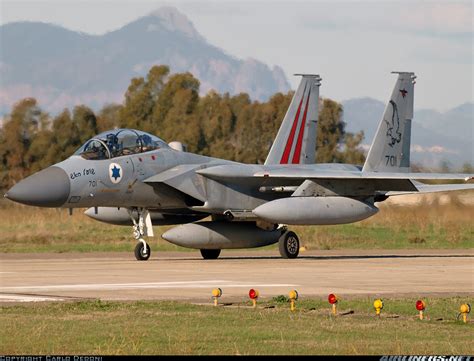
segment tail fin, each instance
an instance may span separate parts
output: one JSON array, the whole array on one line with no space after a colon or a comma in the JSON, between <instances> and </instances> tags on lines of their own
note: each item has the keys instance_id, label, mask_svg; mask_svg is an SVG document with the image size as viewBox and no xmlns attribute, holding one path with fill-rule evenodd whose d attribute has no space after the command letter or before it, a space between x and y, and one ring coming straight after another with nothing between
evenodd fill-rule
<instances>
[{"instance_id":1,"label":"tail fin","mask_svg":"<svg viewBox=\"0 0 474 361\"><path fill-rule=\"evenodd\" d=\"M316 135L318 116L319 88L321 79L319 75L301 74L294 75L302 75L301 81L295 93L265 162L265 165L272 164L310 164L315 162Z\"/></svg>"},{"instance_id":2,"label":"tail fin","mask_svg":"<svg viewBox=\"0 0 474 361\"><path fill-rule=\"evenodd\" d=\"M385 109L383 117L379 125L375 136L362 171L410 172L410 152L411 130L411 123L413 116L415 75L411 72L392 72L398 74L398 78L391 96L390 100Z\"/></svg>"}]
</instances>

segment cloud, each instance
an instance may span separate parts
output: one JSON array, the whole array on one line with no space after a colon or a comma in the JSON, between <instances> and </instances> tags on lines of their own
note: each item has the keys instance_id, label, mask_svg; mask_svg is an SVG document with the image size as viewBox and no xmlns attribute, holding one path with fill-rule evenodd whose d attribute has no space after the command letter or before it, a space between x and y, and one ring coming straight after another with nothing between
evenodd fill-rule
<instances>
[{"instance_id":1,"label":"cloud","mask_svg":"<svg viewBox=\"0 0 474 361\"><path fill-rule=\"evenodd\" d=\"M424 147L416 144L411 147L411 151L417 153L425 153L446 154L459 154L459 153L453 150L444 147L439 145L437 145L429 147Z\"/></svg>"},{"instance_id":2,"label":"cloud","mask_svg":"<svg viewBox=\"0 0 474 361\"><path fill-rule=\"evenodd\" d=\"M426 147L416 144L415 144L411 146L411 153L416 153L421 155L425 154L438 155L445 155L449 154L454 155L459 155L460 153L454 150L438 145L430 146ZM372 145L364 143L359 145L359 148L367 155L368 152L371 146Z\"/></svg>"},{"instance_id":3,"label":"cloud","mask_svg":"<svg viewBox=\"0 0 474 361\"><path fill-rule=\"evenodd\" d=\"M452 34L473 33L472 27L473 15L471 2L464 3L444 2L440 3L422 4L416 4L409 12L403 11L400 12L401 26L407 26L414 31L423 31L441 34L445 33Z\"/></svg>"},{"instance_id":4,"label":"cloud","mask_svg":"<svg viewBox=\"0 0 474 361\"><path fill-rule=\"evenodd\" d=\"M472 41L472 33L473 10L471 2L436 2L406 1L388 2L384 1L374 2L365 1L355 2L345 2L336 1L329 3L323 2L316 5L318 12L308 11L302 16L302 21L305 26L323 31L339 31L348 32L353 30L360 31L368 31L387 32L400 34L407 33L417 36L434 36L457 37L457 40L467 40Z\"/></svg>"}]
</instances>

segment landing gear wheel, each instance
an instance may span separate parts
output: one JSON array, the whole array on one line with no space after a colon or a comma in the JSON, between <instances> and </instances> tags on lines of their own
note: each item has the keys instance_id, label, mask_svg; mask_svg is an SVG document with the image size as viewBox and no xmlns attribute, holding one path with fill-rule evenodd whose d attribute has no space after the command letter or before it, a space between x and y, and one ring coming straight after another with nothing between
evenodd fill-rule
<instances>
[{"instance_id":1,"label":"landing gear wheel","mask_svg":"<svg viewBox=\"0 0 474 361\"><path fill-rule=\"evenodd\" d=\"M135 251L134 251L136 259L140 261L144 261L148 260L151 254L151 252L150 248L148 244L146 244L146 254L145 252L145 248L142 242L138 242L135 248Z\"/></svg>"},{"instance_id":2,"label":"landing gear wheel","mask_svg":"<svg viewBox=\"0 0 474 361\"><path fill-rule=\"evenodd\" d=\"M288 231L283 234L279 239L279 250L282 258L289 259L298 257L300 245L299 240L296 234L292 231Z\"/></svg>"},{"instance_id":3,"label":"landing gear wheel","mask_svg":"<svg viewBox=\"0 0 474 361\"><path fill-rule=\"evenodd\" d=\"M203 258L204 259L216 259L219 257L221 250L219 249L201 249L200 251Z\"/></svg>"}]
</instances>

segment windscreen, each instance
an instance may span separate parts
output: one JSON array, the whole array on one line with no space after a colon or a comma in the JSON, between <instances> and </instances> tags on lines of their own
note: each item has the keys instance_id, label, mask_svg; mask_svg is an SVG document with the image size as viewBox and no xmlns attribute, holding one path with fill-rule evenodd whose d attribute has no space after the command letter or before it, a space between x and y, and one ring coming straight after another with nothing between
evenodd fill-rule
<instances>
[{"instance_id":1,"label":"windscreen","mask_svg":"<svg viewBox=\"0 0 474 361\"><path fill-rule=\"evenodd\" d=\"M161 139L153 135L143 132L130 129L118 129L104 132L89 140L75 152L75 155L79 155L88 160L97 160L108 159L128 155L136 154L156 150L162 148L168 148L168 145Z\"/></svg>"}]
</instances>

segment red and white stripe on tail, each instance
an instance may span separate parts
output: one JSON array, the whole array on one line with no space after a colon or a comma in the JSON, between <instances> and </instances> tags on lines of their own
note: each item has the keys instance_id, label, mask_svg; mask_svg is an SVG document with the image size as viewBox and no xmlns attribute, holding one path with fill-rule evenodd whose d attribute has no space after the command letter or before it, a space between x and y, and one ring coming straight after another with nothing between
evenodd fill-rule
<instances>
[{"instance_id":1,"label":"red and white stripe on tail","mask_svg":"<svg viewBox=\"0 0 474 361\"><path fill-rule=\"evenodd\" d=\"M318 116L319 90L321 79L319 75L305 74L294 74L303 76L295 93L265 162L266 165L273 164L311 164L315 162L316 135Z\"/></svg>"}]
</instances>

